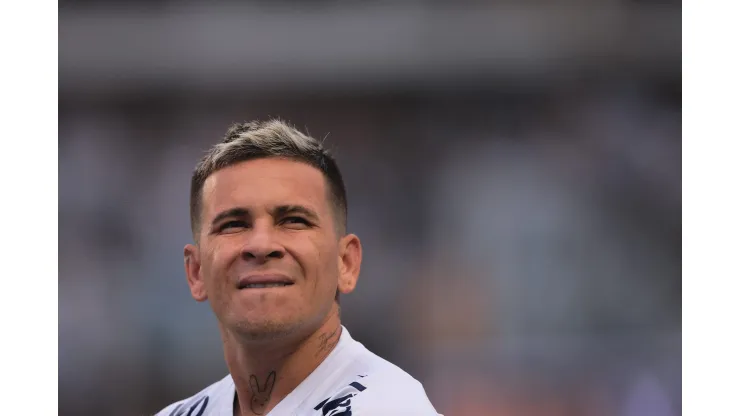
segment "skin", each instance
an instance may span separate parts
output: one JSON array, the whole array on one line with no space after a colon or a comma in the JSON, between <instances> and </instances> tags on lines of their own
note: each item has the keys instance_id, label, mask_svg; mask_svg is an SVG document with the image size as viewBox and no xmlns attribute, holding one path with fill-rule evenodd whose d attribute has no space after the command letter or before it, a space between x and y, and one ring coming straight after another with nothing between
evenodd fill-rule
<instances>
[{"instance_id":1,"label":"skin","mask_svg":"<svg viewBox=\"0 0 740 416\"><path fill-rule=\"evenodd\" d=\"M314 370L335 347L341 333L339 306L335 299L336 292L347 294L354 290L360 270L362 250L359 238L354 234L339 235L335 213L329 198L327 181L320 171L306 164L286 159L269 158L243 162L215 171L204 183L201 219L195 245L189 244L184 249L185 270L192 297L199 302L208 301L217 318L223 342L226 362L236 386L235 415L266 414ZM272 288L239 288L239 281L246 276L276 274L293 281L291 286Z\"/></svg>"}]
</instances>

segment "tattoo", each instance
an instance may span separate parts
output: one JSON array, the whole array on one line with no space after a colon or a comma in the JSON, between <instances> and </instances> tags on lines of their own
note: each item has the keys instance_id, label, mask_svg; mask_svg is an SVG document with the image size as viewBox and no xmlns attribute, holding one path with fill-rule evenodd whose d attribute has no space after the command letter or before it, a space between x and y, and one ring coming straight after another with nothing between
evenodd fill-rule
<instances>
[{"instance_id":1,"label":"tattoo","mask_svg":"<svg viewBox=\"0 0 740 416\"><path fill-rule=\"evenodd\" d=\"M255 414L260 415L264 414L266 408L270 400L271 394L275 383L276 371L271 371L266 379L263 387L261 387L255 375L250 375L250 386L252 393L252 398L250 404L250 408Z\"/></svg>"},{"instance_id":2,"label":"tattoo","mask_svg":"<svg viewBox=\"0 0 740 416\"><path fill-rule=\"evenodd\" d=\"M338 326L332 333L327 335L326 333L320 335L319 338L320 341L319 348L315 355L317 357L324 352L329 352L335 347L338 342L340 338L336 333L340 330L341 326Z\"/></svg>"}]
</instances>

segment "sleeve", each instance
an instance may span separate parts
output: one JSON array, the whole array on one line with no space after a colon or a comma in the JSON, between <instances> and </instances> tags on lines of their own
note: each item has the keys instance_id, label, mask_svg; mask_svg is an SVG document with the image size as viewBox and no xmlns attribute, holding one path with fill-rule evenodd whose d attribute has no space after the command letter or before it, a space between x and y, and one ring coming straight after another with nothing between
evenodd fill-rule
<instances>
[{"instance_id":1,"label":"sleeve","mask_svg":"<svg viewBox=\"0 0 740 416\"><path fill-rule=\"evenodd\" d=\"M203 416L209 402L209 395L201 395L196 397L177 402L172 404L155 414L155 416Z\"/></svg>"},{"instance_id":2,"label":"sleeve","mask_svg":"<svg viewBox=\"0 0 740 416\"><path fill-rule=\"evenodd\" d=\"M392 415L441 416L436 411L428 399L425 394L407 390L404 392L398 392L387 389L379 389L372 393L369 391L364 395L358 395L354 403L351 407L351 415L356 416Z\"/></svg>"},{"instance_id":3,"label":"sleeve","mask_svg":"<svg viewBox=\"0 0 740 416\"><path fill-rule=\"evenodd\" d=\"M173 416L178 415L178 413L184 406L184 401L180 401L169 405L155 414L154 416Z\"/></svg>"}]
</instances>

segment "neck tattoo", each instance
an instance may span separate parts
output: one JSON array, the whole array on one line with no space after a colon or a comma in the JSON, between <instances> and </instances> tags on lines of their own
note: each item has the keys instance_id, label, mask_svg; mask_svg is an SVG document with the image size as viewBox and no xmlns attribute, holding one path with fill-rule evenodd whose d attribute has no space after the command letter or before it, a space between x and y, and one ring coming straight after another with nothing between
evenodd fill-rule
<instances>
[{"instance_id":1,"label":"neck tattoo","mask_svg":"<svg viewBox=\"0 0 740 416\"><path fill-rule=\"evenodd\" d=\"M250 403L250 408L254 414L260 415L264 414L271 397L271 395L275 382L276 375L275 371L271 371L268 375L263 385L261 385L255 375L250 375L250 388L252 393L252 397Z\"/></svg>"},{"instance_id":2,"label":"neck tattoo","mask_svg":"<svg viewBox=\"0 0 740 416\"><path fill-rule=\"evenodd\" d=\"M319 357L321 354L330 352L338 342L340 338L338 334L341 330L341 326L338 326L333 332L329 333L324 333L319 336L319 346L318 350L315 355L315 357Z\"/></svg>"}]
</instances>

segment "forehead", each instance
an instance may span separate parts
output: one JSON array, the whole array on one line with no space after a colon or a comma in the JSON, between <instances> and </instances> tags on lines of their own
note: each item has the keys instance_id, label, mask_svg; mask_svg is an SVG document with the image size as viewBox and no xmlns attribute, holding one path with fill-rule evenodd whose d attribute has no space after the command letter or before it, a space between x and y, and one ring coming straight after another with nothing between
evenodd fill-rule
<instances>
[{"instance_id":1,"label":"forehead","mask_svg":"<svg viewBox=\"0 0 740 416\"><path fill-rule=\"evenodd\" d=\"M203 213L206 219L223 210L237 207L256 208L289 204L300 204L312 208L320 214L325 213L328 207L326 182L321 171L307 164L291 160L272 158L241 162L216 171L207 178L203 187Z\"/></svg>"}]
</instances>

